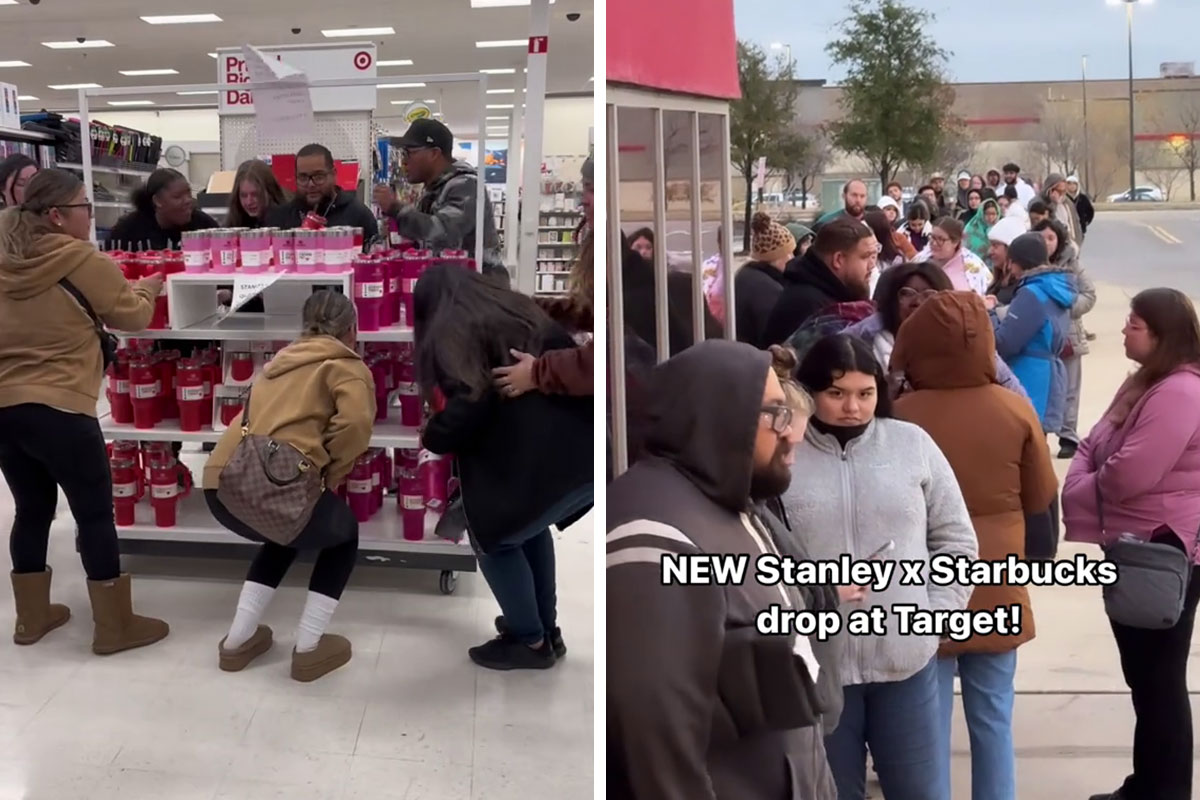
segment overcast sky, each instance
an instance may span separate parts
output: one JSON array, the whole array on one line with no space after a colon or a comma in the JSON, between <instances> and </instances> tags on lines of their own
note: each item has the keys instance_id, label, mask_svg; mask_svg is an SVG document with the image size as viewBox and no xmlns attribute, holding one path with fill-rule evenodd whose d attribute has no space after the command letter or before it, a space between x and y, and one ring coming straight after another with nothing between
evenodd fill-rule
<instances>
[{"instance_id":1,"label":"overcast sky","mask_svg":"<svg viewBox=\"0 0 1200 800\"><path fill-rule=\"evenodd\" d=\"M949 68L953 81L984 82L1079 79L1082 55L1088 55L1088 78L1120 78L1128 75L1125 9L1107 5L1105 0L908 0L908 4L934 16L925 26L943 48L950 52ZM829 40L837 37L837 24L846 14L843 0L734 0L738 37L768 47L772 42L790 43L799 78L839 79L823 49ZM1161 61L1200 61L1200 0L1153 0L1152 4L1134 7L1134 77L1158 77Z\"/></svg>"}]
</instances>

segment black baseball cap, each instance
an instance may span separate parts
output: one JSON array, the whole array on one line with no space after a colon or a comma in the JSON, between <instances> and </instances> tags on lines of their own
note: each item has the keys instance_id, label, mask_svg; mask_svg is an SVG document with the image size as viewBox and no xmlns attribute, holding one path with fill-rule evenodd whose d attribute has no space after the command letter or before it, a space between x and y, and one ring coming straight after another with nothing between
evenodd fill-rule
<instances>
[{"instance_id":1,"label":"black baseball cap","mask_svg":"<svg viewBox=\"0 0 1200 800\"><path fill-rule=\"evenodd\" d=\"M413 122L400 141L401 147L422 148L436 148L441 150L447 158L451 157L453 149L453 133L442 123L432 118L422 118Z\"/></svg>"}]
</instances>

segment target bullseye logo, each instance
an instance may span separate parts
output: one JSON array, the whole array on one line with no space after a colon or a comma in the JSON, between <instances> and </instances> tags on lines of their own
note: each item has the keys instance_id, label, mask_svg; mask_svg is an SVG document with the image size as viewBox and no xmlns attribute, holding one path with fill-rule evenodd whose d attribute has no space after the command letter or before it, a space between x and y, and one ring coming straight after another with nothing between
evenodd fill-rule
<instances>
[{"instance_id":1,"label":"target bullseye logo","mask_svg":"<svg viewBox=\"0 0 1200 800\"><path fill-rule=\"evenodd\" d=\"M354 65L358 70L363 71L369 69L373 62L372 56L369 52L361 51L354 55Z\"/></svg>"}]
</instances>

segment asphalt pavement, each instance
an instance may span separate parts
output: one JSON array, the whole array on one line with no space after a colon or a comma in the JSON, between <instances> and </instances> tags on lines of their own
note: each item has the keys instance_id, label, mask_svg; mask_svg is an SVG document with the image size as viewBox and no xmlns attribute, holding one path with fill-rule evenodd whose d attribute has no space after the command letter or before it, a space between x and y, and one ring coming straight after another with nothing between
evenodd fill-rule
<instances>
[{"instance_id":1,"label":"asphalt pavement","mask_svg":"<svg viewBox=\"0 0 1200 800\"><path fill-rule=\"evenodd\" d=\"M1200 297L1200 210L1165 210L1157 211L1104 212L1097 215L1085 238L1082 263L1094 279L1112 283L1131 290L1162 286L1177 288L1194 297Z\"/></svg>"}]
</instances>

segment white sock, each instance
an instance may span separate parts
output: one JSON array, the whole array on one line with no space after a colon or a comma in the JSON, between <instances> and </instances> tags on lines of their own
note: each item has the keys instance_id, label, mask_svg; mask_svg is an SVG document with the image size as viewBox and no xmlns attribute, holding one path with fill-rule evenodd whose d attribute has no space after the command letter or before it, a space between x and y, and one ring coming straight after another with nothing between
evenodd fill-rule
<instances>
[{"instance_id":1,"label":"white sock","mask_svg":"<svg viewBox=\"0 0 1200 800\"><path fill-rule=\"evenodd\" d=\"M265 611L275 591L274 588L247 580L243 585L239 598L235 615L224 645L227 650L236 649L250 640L255 633Z\"/></svg>"},{"instance_id":2,"label":"white sock","mask_svg":"<svg viewBox=\"0 0 1200 800\"><path fill-rule=\"evenodd\" d=\"M316 649L323 634L331 619L339 601L322 594L310 591L307 595L306 601L298 627L296 646L296 652L310 652Z\"/></svg>"}]
</instances>

